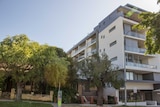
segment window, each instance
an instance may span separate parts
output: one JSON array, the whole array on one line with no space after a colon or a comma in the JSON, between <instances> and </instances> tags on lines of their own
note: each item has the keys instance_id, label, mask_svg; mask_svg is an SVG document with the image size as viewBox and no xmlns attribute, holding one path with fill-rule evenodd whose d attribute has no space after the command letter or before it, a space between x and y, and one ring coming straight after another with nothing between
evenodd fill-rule
<instances>
[{"instance_id":1,"label":"window","mask_svg":"<svg viewBox=\"0 0 160 107\"><path fill-rule=\"evenodd\" d=\"M101 48L99 51L101 52Z\"/></svg>"},{"instance_id":2,"label":"window","mask_svg":"<svg viewBox=\"0 0 160 107\"><path fill-rule=\"evenodd\" d=\"M105 21L104 20L103 25L105 25Z\"/></svg>"},{"instance_id":3,"label":"window","mask_svg":"<svg viewBox=\"0 0 160 107\"><path fill-rule=\"evenodd\" d=\"M126 79L129 80L133 80L133 72L126 72Z\"/></svg>"},{"instance_id":4,"label":"window","mask_svg":"<svg viewBox=\"0 0 160 107\"><path fill-rule=\"evenodd\" d=\"M105 53L105 48L103 50Z\"/></svg>"},{"instance_id":5,"label":"window","mask_svg":"<svg viewBox=\"0 0 160 107\"><path fill-rule=\"evenodd\" d=\"M116 39L114 42L110 43L110 47L111 47L117 43Z\"/></svg>"},{"instance_id":6,"label":"window","mask_svg":"<svg viewBox=\"0 0 160 107\"><path fill-rule=\"evenodd\" d=\"M112 62L117 60L117 56L112 58L109 60Z\"/></svg>"},{"instance_id":7,"label":"window","mask_svg":"<svg viewBox=\"0 0 160 107\"><path fill-rule=\"evenodd\" d=\"M116 27L117 26L113 26L109 31L109 33L113 31Z\"/></svg>"},{"instance_id":8,"label":"window","mask_svg":"<svg viewBox=\"0 0 160 107\"><path fill-rule=\"evenodd\" d=\"M140 74L134 74L134 79L137 80L142 80L142 75Z\"/></svg>"},{"instance_id":9,"label":"window","mask_svg":"<svg viewBox=\"0 0 160 107\"><path fill-rule=\"evenodd\" d=\"M105 37L105 35L101 35L101 39L104 39Z\"/></svg>"}]
</instances>

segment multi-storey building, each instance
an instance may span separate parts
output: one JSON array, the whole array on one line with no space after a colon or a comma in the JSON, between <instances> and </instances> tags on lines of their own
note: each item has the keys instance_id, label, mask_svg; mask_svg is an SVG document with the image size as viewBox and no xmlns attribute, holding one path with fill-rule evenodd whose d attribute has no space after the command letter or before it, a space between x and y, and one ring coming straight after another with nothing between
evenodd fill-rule
<instances>
[{"instance_id":1,"label":"multi-storey building","mask_svg":"<svg viewBox=\"0 0 160 107\"><path fill-rule=\"evenodd\" d=\"M121 77L124 78L125 82L125 89L123 86L120 90L116 91L114 96L117 96L118 100L118 102L124 101L124 99L127 99L127 102L131 101L135 98L133 98L134 90L136 94L137 92L137 100L140 101L147 101L147 100L160 102L160 97L159 93L160 85L160 55L157 55L145 54L146 49L144 44L146 36L145 37L146 30L137 30L132 28L133 25L137 24L141 21L138 17L138 16L141 12L145 12L145 10L139 8L129 4L128 4L124 6L121 6L116 9L109 15L100 22L94 29L91 33L78 43L68 51L68 56L69 56L79 61L83 60L83 59L93 55L93 54L98 53L100 56L104 51L112 62L112 63L118 65L121 73Z\"/></svg>"}]
</instances>

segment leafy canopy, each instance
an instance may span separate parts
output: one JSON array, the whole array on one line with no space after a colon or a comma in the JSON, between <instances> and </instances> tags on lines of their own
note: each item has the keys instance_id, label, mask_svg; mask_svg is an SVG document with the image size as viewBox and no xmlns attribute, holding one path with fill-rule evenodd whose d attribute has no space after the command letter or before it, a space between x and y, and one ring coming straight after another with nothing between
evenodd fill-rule
<instances>
[{"instance_id":1,"label":"leafy canopy","mask_svg":"<svg viewBox=\"0 0 160 107\"><path fill-rule=\"evenodd\" d=\"M153 54L157 53L160 54L160 12L155 12L157 13L151 12L144 12L140 14L139 17L142 21L137 25L133 27L135 28L142 29L147 29L146 38L145 44L147 51L146 53L149 54ZM160 0L158 0L157 3L160 3Z\"/></svg>"},{"instance_id":2,"label":"leafy canopy","mask_svg":"<svg viewBox=\"0 0 160 107\"><path fill-rule=\"evenodd\" d=\"M90 80L91 84L91 86L102 87L106 86L105 85L105 83L109 84L113 84L111 85L116 88L120 88L120 87L122 84L122 80L119 80L118 77L118 68L113 66L114 65L112 65L110 60L108 60L108 56L106 54L102 54L102 56L101 57L97 55L91 58L86 59L80 62L79 67L79 68L81 71L81 75L82 77L87 79Z\"/></svg>"},{"instance_id":3,"label":"leafy canopy","mask_svg":"<svg viewBox=\"0 0 160 107\"><path fill-rule=\"evenodd\" d=\"M17 36L9 37L5 38L0 44L0 58L1 66L6 72L7 70L8 75L11 75L13 79L17 82L22 82L29 80L29 75L28 77L29 72L28 72L32 67L29 63L29 58L33 55L32 48L32 44L28 37L25 35L15 35Z\"/></svg>"}]
</instances>

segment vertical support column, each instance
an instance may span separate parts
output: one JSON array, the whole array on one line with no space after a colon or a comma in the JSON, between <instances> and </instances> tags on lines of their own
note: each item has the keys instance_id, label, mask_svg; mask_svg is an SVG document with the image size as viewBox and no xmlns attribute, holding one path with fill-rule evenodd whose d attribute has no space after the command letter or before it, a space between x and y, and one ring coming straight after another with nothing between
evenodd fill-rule
<instances>
[{"instance_id":1,"label":"vertical support column","mask_svg":"<svg viewBox=\"0 0 160 107\"><path fill-rule=\"evenodd\" d=\"M0 99L2 95L2 90L0 90Z\"/></svg>"},{"instance_id":2,"label":"vertical support column","mask_svg":"<svg viewBox=\"0 0 160 107\"><path fill-rule=\"evenodd\" d=\"M10 99L15 99L15 89L13 87L11 90Z\"/></svg>"},{"instance_id":3,"label":"vertical support column","mask_svg":"<svg viewBox=\"0 0 160 107\"><path fill-rule=\"evenodd\" d=\"M53 91L50 91L50 100L52 103L53 99L53 93L54 95Z\"/></svg>"},{"instance_id":4,"label":"vertical support column","mask_svg":"<svg viewBox=\"0 0 160 107\"><path fill-rule=\"evenodd\" d=\"M82 95L82 84L78 84L78 92L81 97Z\"/></svg>"},{"instance_id":5,"label":"vertical support column","mask_svg":"<svg viewBox=\"0 0 160 107\"><path fill-rule=\"evenodd\" d=\"M119 90L116 90L116 96L115 94L116 98L116 102L118 105L119 101Z\"/></svg>"}]
</instances>

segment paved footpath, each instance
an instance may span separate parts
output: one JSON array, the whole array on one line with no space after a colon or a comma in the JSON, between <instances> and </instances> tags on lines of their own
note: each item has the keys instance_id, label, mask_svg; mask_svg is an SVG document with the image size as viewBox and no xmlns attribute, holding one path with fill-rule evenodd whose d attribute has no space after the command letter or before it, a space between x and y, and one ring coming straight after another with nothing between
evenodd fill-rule
<instances>
[{"instance_id":1,"label":"paved footpath","mask_svg":"<svg viewBox=\"0 0 160 107\"><path fill-rule=\"evenodd\" d=\"M95 104L62 104L62 107L99 107ZM104 103L103 107L112 107L112 105L105 105ZM51 104L55 107L59 107L57 105L57 103L56 103Z\"/></svg>"},{"instance_id":2,"label":"paved footpath","mask_svg":"<svg viewBox=\"0 0 160 107\"><path fill-rule=\"evenodd\" d=\"M99 107L95 104L62 104L62 107ZM38 102L41 103L48 103L53 105L53 107L58 107L57 103L45 102ZM103 104L103 107L108 107L117 106L119 105L111 105ZM146 107L160 107L160 105L154 106L147 105Z\"/></svg>"},{"instance_id":3,"label":"paved footpath","mask_svg":"<svg viewBox=\"0 0 160 107\"><path fill-rule=\"evenodd\" d=\"M62 107L99 107L95 104L62 104ZM108 105L104 104L103 107L108 107L117 106L119 105ZM160 105L154 106L147 105L146 107L160 107ZM52 103L53 107L58 107L57 104L58 103Z\"/></svg>"}]
</instances>

